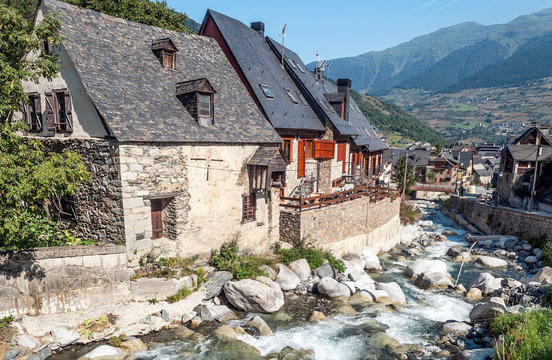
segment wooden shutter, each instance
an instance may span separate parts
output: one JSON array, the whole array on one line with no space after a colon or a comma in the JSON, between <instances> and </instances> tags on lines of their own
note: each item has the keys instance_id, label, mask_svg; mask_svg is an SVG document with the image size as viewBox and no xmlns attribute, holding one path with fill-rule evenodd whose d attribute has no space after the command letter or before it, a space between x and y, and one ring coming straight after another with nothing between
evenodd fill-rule
<instances>
[{"instance_id":1,"label":"wooden shutter","mask_svg":"<svg viewBox=\"0 0 552 360\"><path fill-rule=\"evenodd\" d=\"M29 127L30 129L31 127L31 123L30 121L31 113L29 104L25 103L22 103L21 105L22 119Z\"/></svg>"},{"instance_id":2,"label":"wooden shutter","mask_svg":"<svg viewBox=\"0 0 552 360\"><path fill-rule=\"evenodd\" d=\"M334 155L335 141L325 140L316 140L315 143L315 159L320 159L324 160L333 159Z\"/></svg>"},{"instance_id":3,"label":"wooden shutter","mask_svg":"<svg viewBox=\"0 0 552 360\"><path fill-rule=\"evenodd\" d=\"M65 131L70 133L73 131L72 116L72 108L71 95L69 91L65 91L64 94L65 109L66 121L66 127Z\"/></svg>"},{"instance_id":4,"label":"wooden shutter","mask_svg":"<svg viewBox=\"0 0 552 360\"><path fill-rule=\"evenodd\" d=\"M305 174L305 169L306 165L304 140L299 140L298 145L298 172L297 176L298 178L302 178Z\"/></svg>"},{"instance_id":5,"label":"wooden shutter","mask_svg":"<svg viewBox=\"0 0 552 360\"><path fill-rule=\"evenodd\" d=\"M42 119L42 114L41 99L40 94L37 94L34 99L36 120L37 125L36 126L36 132L41 132L43 128Z\"/></svg>"},{"instance_id":6,"label":"wooden shutter","mask_svg":"<svg viewBox=\"0 0 552 360\"><path fill-rule=\"evenodd\" d=\"M346 167L346 148L347 144L345 143L339 143L341 144L337 144L337 161L342 161L342 172L345 173Z\"/></svg>"},{"instance_id":7,"label":"wooden shutter","mask_svg":"<svg viewBox=\"0 0 552 360\"><path fill-rule=\"evenodd\" d=\"M55 97L53 93L49 92L50 93L45 93L46 105L46 118L47 130L50 131L54 131L56 130L57 118L55 110L56 108L56 104Z\"/></svg>"},{"instance_id":8,"label":"wooden shutter","mask_svg":"<svg viewBox=\"0 0 552 360\"><path fill-rule=\"evenodd\" d=\"M151 199L151 207L152 229L152 239L157 239L163 237L163 199Z\"/></svg>"}]
</instances>

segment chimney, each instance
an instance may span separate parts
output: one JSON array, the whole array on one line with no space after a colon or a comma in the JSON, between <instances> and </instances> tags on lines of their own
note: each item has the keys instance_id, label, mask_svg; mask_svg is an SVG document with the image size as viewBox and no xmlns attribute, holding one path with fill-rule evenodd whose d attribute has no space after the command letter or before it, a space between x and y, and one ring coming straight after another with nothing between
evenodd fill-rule
<instances>
[{"instance_id":1,"label":"chimney","mask_svg":"<svg viewBox=\"0 0 552 360\"><path fill-rule=\"evenodd\" d=\"M349 96L351 84L352 83L350 79L338 79L337 81L338 93L342 93L346 96L344 96L343 113L343 119L348 120L349 118Z\"/></svg>"},{"instance_id":2,"label":"chimney","mask_svg":"<svg viewBox=\"0 0 552 360\"><path fill-rule=\"evenodd\" d=\"M257 32L264 38L264 23L259 21L257 22L251 22L250 27Z\"/></svg>"}]
</instances>

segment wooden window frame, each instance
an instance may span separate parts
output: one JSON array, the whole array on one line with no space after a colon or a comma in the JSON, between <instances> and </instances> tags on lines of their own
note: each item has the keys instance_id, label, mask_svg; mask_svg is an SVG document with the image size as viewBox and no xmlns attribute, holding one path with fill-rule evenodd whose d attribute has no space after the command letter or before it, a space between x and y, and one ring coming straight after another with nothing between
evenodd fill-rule
<instances>
[{"instance_id":1,"label":"wooden window frame","mask_svg":"<svg viewBox=\"0 0 552 360\"><path fill-rule=\"evenodd\" d=\"M163 67L168 68L174 69L175 68L176 56L176 52L174 51L163 50L165 49L161 50L161 62Z\"/></svg>"},{"instance_id":2,"label":"wooden window frame","mask_svg":"<svg viewBox=\"0 0 552 360\"><path fill-rule=\"evenodd\" d=\"M213 94L203 93L198 92L197 94L196 92L197 112L198 118L210 119L213 120L214 118L213 114L214 112L214 98ZM202 115L200 112L200 99L202 96L207 97L209 100L209 115Z\"/></svg>"},{"instance_id":3,"label":"wooden window frame","mask_svg":"<svg viewBox=\"0 0 552 360\"><path fill-rule=\"evenodd\" d=\"M289 162L292 162L293 160L293 144L294 138L282 138L283 141L281 147L285 155L285 143L288 142L289 142L289 151L288 158Z\"/></svg>"},{"instance_id":4,"label":"wooden window frame","mask_svg":"<svg viewBox=\"0 0 552 360\"><path fill-rule=\"evenodd\" d=\"M62 133L71 134L73 131L72 106L72 100L71 93L66 89L57 89L50 92L45 93L46 105L46 117L47 129L56 133ZM63 114L60 105L59 97L63 96ZM66 121L62 123L62 117Z\"/></svg>"},{"instance_id":5,"label":"wooden window frame","mask_svg":"<svg viewBox=\"0 0 552 360\"><path fill-rule=\"evenodd\" d=\"M251 222L256 221L256 192L250 192L252 193L242 195L242 224Z\"/></svg>"},{"instance_id":6,"label":"wooden window frame","mask_svg":"<svg viewBox=\"0 0 552 360\"><path fill-rule=\"evenodd\" d=\"M43 126L41 100L40 94L38 92L28 93L29 103L23 105L23 115L25 122L29 127L28 133L42 133ZM34 124L32 120L36 120Z\"/></svg>"},{"instance_id":7,"label":"wooden window frame","mask_svg":"<svg viewBox=\"0 0 552 360\"><path fill-rule=\"evenodd\" d=\"M314 139L305 139L304 142L305 159L314 159Z\"/></svg>"}]
</instances>

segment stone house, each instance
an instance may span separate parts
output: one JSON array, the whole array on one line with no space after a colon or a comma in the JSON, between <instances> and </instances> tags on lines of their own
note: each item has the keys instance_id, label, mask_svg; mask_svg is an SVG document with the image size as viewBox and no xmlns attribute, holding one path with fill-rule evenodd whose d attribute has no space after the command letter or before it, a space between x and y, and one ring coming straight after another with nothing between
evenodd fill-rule
<instances>
[{"instance_id":1,"label":"stone house","mask_svg":"<svg viewBox=\"0 0 552 360\"><path fill-rule=\"evenodd\" d=\"M264 23L254 21L249 27L239 21L212 10L208 10L198 33L214 38L219 44L263 114L283 139L282 147L289 163L282 195L289 196L307 195L311 193L327 193L341 190L345 184L372 182L379 174L383 165L382 152L386 147L381 132L366 119L350 95L351 80L339 79L337 85L325 80L320 68L313 75L297 55L264 34Z\"/></svg>"},{"instance_id":2,"label":"stone house","mask_svg":"<svg viewBox=\"0 0 552 360\"><path fill-rule=\"evenodd\" d=\"M243 247L262 249L279 239L279 190L271 180L285 177L286 162L280 150L281 139L257 107L216 41L207 37L184 34L128 21L52 0L42 0L35 19L40 22L45 12L54 12L61 22L62 45L43 47L60 56L61 70L55 79L23 84L31 100L22 113L30 128L27 136L40 137L49 150L73 149L82 155L94 179L73 199L60 199L58 206L75 235L104 242L125 244L129 257L148 251L156 243L183 256L209 251L229 239L238 239Z\"/></svg>"}]
</instances>

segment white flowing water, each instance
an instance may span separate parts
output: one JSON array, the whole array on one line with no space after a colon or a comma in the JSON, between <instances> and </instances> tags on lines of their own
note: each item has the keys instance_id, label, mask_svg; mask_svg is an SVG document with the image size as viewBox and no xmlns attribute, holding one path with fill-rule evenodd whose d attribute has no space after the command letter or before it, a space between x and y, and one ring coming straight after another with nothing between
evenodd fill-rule
<instances>
[{"instance_id":1,"label":"white flowing water","mask_svg":"<svg viewBox=\"0 0 552 360\"><path fill-rule=\"evenodd\" d=\"M317 323L311 323L290 318L286 321L276 321L275 315L261 315L274 331L274 335L259 337L241 335L239 339L258 349L263 357L279 352L287 346L297 349L306 349L312 352L317 360L336 359L350 360L374 358L383 358L375 347L370 335L374 333L373 325L383 324L386 334L396 339L402 344L416 344L421 346L428 357L432 357L440 350L434 345L438 337L443 322L450 320L469 321L469 313L474 305L465 301L461 295L450 290L427 291L415 287L411 280L402 275L403 270L407 263L384 257L382 261L385 272L373 276L374 280L382 282L396 281L400 286L407 297L407 304L395 310L388 310L375 306L362 308L357 315L349 316L330 317ZM239 349L234 352L216 345L211 339L196 345L190 341L175 340L143 353L137 359L159 360L166 359L240 359ZM435 227L431 232L455 231L458 235L448 236L449 240L426 248L418 257L445 260L452 276L456 278L459 264L451 261L445 255L449 247L460 244L467 245L464 239L466 232L430 206L424 220L432 220ZM466 286L481 270L469 265L464 268L460 282ZM415 235L415 227L407 227L402 235L411 237Z\"/></svg>"}]
</instances>

